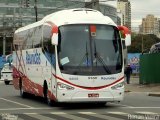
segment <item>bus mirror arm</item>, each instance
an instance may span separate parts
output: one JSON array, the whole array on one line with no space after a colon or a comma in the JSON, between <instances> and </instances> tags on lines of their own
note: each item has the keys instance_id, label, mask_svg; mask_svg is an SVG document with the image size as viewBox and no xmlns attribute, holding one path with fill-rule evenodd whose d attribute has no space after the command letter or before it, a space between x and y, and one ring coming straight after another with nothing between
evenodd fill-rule
<instances>
[{"instance_id":1,"label":"bus mirror arm","mask_svg":"<svg viewBox=\"0 0 160 120\"><path fill-rule=\"evenodd\" d=\"M58 33L54 33L52 36L51 41L53 45L58 45Z\"/></svg>"},{"instance_id":2,"label":"bus mirror arm","mask_svg":"<svg viewBox=\"0 0 160 120\"><path fill-rule=\"evenodd\" d=\"M126 46L130 46L131 44L131 32L130 31L127 27L123 26L118 26L118 28L121 34L121 39L124 39L125 40L125 44Z\"/></svg>"},{"instance_id":3,"label":"bus mirror arm","mask_svg":"<svg viewBox=\"0 0 160 120\"><path fill-rule=\"evenodd\" d=\"M130 34L126 34L125 40L125 44L126 46L130 46L131 44L131 35Z\"/></svg>"}]
</instances>

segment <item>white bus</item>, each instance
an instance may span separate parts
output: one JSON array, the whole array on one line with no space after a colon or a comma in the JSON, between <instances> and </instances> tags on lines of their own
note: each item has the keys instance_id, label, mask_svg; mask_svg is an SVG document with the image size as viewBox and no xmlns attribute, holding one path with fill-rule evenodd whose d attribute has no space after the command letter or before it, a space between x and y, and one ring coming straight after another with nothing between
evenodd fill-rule
<instances>
[{"instance_id":1,"label":"white bus","mask_svg":"<svg viewBox=\"0 0 160 120\"><path fill-rule=\"evenodd\" d=\"M45 17L40 21L21 28L15 31L13 44L15 49L13 53L13 83L15 88L20 90L20 95L23 97L28 93L44 97L49 105L55 102L98 102L104 104L109 101L119 101L123 100L124 92L124 66L123 57L122 42L120 36L120 31L116 24L108 17L105 16L99 12L91 9L79 8L80 9L61 10L63 11L56 12Z\"/></svg>"}]
</instances>

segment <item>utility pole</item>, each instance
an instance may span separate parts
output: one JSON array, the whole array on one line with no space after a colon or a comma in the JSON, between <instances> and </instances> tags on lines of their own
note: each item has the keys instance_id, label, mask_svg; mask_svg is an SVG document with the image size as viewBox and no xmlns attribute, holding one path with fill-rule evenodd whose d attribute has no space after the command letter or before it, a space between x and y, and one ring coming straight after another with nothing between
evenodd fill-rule
<instances>
[{"instance_id":1,"label":"utility pole","mask_svg":"<svg viewBox=\"0 0 160 120\"><path fill-rule=\"evenodd\" d=\"M36 18L36 23L38 21L38 17L37 8L37 0L35 0L35 5L34 6Z\"/></svg>"},{"instance_id":2,"label":"utility pole","mask_svg":"<svg viewBox=\"0 0 160 120\"><path fill-rule=\"evenodd\" d=\"M142 41L141 46L141 52L143 55L144 49L144 44L143 37L143 33L142 35L142 39L141 43Z\"/></svg>"},{"instance_id":3,"label":"utility pole","mask_svg":"<svg viewBox=\"0 0 160 120\"><path fill-rule=\"evenodd\" d=\"M19 7L20 7L19 10L19 27L22 26L22 10L23 2L24 1L20 0Z\"/></svg>"},{"instance_id":4,"label":"utility pole","mask_svg":"<svg viewBox=\"0 0 160 120\"><path fill-rule=\"evenodd\" d=\"M6 48L6 35L4 31L3 36L3 56L5 56Z\"/></svg>"},{"instance_id":5,"label":"utility pole","mask_svg":"<svg viewBox=\"0 0 160 120\"><path fill-rule=\"evenodd\" d=\"M6 17L7 16L3 15L3 54L5 57L6 49L6 34L7 22Z\"/></svg>"},{"instance_id":6,"label":"utility pole","mask_svg":"<svg viewBox=\"0 0 160 120\"><path fill-rule=\"evenodd\" d=\"M85 8L89 8L94 9L99 11L100 9L99 4L99 0L92 0L89 2L85 2Z\"/></svg>"}]
</instances>

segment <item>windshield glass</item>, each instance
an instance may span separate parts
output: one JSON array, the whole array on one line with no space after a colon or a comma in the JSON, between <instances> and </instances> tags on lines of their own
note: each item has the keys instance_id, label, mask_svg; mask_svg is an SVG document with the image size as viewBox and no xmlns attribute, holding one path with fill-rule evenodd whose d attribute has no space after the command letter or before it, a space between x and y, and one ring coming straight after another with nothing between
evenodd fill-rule
<instances>
[{"instance_id":1,"label":"windshield glass","mask_svg":"<svg viewBox=\"0 0 160 120\"><path fill-rule=\"evenodd\" d=\"M59 37L58 50L59 64L60 68L63 73L73 74L84 75L97 75L114 74L120 72L121 72L122 66L122 51L121 42L118 30L116 27L107 25L68 25L64 26L59 27Z\"/></svg>"}]
</instances>

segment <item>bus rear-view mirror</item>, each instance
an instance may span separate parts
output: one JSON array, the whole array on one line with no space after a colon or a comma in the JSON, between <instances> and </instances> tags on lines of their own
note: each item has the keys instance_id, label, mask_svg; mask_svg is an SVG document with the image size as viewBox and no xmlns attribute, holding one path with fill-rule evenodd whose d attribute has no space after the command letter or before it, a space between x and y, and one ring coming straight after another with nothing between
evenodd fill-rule
<instances>
[{"instance_id":1,"label":"bus rear-view mirror","mask_svg":"<svg viewBox=\"0 0 160 120\"><path fill-rule=\"evenodd\" d=\"M53 45L58 45L58 27L57 26L53 26L52 29L52 36L51 40Z\"/></svg>"},{"instance_id":2,"label":"bus rear-view mirror","mask_svg":"<svg viewBox=\"0 0 160 120\"><path fill-rule=\"evenodd\" d=\"M123 26L118 26L118 28L121 34L121 39L124 39L125 40L125 44L126 46L130 46L131 44L131 32L130 31L127 27Z\"/></svg>"}]
</instances>

